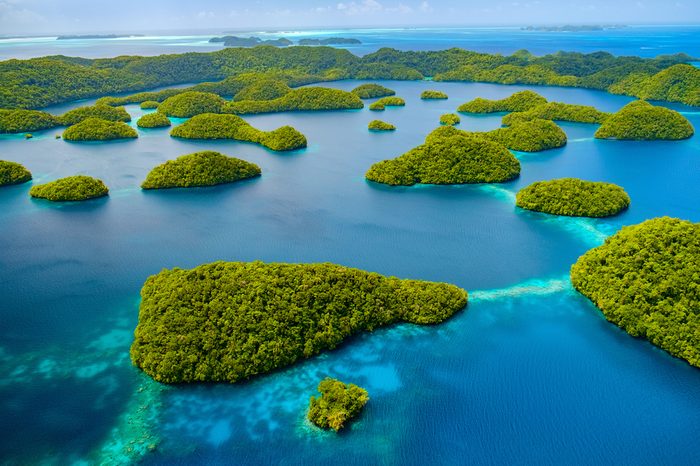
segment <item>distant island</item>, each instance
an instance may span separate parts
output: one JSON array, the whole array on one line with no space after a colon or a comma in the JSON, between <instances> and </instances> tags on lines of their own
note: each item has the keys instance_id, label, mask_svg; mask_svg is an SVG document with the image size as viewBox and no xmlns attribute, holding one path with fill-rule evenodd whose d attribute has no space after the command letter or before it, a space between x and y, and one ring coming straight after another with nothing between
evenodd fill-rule
<instances>
[{"instance_id":1,"label":"distant island","mask_svg":"<svg viewBox=\"0 0 700 466\"><path fill-rule=\"evenodd\" d=\"M601 31L619 29L627 27L626 25L565 25L561 26L532 26L522 27L521 30L543 32L582 32Z\"/></svg>"},{"instance_id":2,"label":"distant island","mask_svg":"<svg viewBox=\"0 0 700 466\"><path fill-rule=\"evenodd\" d=\"M94 35L66 35L58 36L55 40L83 40L106 39L124 38L135 37L144 37L144 34L129 34L125 35L109 34L96 34Z\"/></svg>"},{"instance_id":3,"label":"distant island","mask_svg":"<svg viewBox=\"0 0 700 466\"><path fill-rule=\"evenodd\" d=\"M286 47L295 44L291 40L286 38L270 39L264 40L259 37L254 36L248 37L244 37L229 35L219 37L214 37L209 40L210 43L222 43L226 47L254 47L260 45L268 45L278 47ZM333 37L322 39L312 38L300 39L297 44L303 46L353 45L361 44L360 39Z\"/></svg>"},{"instance_id":4,"label":"distant island","mask_svg":"<svg viewBox=\"0 0 700 466\"><path fill-rule=\"evenodd\" d=\"M305 39L301 39L298 41L298 45L306 46L327 45L354 45L363 44L360 40L352 38L347 38L331 37L333 38L319 39L309 38Z\"/></svg>"}]
</instances>

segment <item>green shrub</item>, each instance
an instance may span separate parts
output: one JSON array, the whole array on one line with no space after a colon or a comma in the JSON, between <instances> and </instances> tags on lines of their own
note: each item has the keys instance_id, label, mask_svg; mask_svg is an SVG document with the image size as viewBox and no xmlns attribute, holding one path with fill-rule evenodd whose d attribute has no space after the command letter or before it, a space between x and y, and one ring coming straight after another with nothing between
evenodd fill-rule
<instances>
[{"instance_id":1,"label":"green shrub","mask_svg":"<svg viewBox=\"0 0 700 466\"><path fill-rule=\"evenodd\" d=\"M69 111L59 117L61 124L65 126L70 126L81 122L89 118L98 118L102 120L117 122L127 122L131 121L131 118L127 111L122 107L114 107L106 105L94 105L92 106L80 107Z\"/></svg>"},{"instance_id":2,"label":"green shrub","mask_svg":"<svg viewBox=\"0 0 700 466\"><path fill-rule=\"evenodd\" d=\"M165 114L158 112L151 113L145 114L137 120L137 126L141 128L155 128L168 127L172 125L169 119Z\"/></svg>"},{"instance_id":3,"label":"green shrub","mask_svg":"<svg viewBox=\"0 0 700 466\"><path fill-rule=\"evenodd\" d=\"M386 122L379 120L372 120L368 125L368 129L371 131L390 131L397 130L395 126Z\"/></svg>"},{"instance_id":4,"label":"green shrub","mask_svg":"<svg viewBox=\"0 0 700 466\"><path fill-rule=\"evenodd\" d=\"M32 179L32 175L25 167L18 163L0 160L0 186L12 185L24 183Z\"/></svg>"},{"instance_id":5,"label":"green shrub","mask_svg":"<svg viewBox=\"0 0 700 466\"><path fill-rule=\"evenodd\" d=\"M637 140L674 140L690 138L695 132L692 124L686 118L676 111L662 107L655 106L643 101L632 101L607 119L595 133L595 138L606 139Z\"/></svg>"},{"instance_id":6,"label":"green shrub","mask_svg":"<svg viewBox=\"0 0 700 466\"><path fill-rule=\"evenodd\" d=\"M59 118L45 112L34 110L8 110L0 109L0 133L21 133L31 131L36 131L53 128L60 124Z\"/></svg>"},{"instance_id":7,"label":"green shrub","mask_svg":"<svg viewBox=\"0 0 700 466\"><path fill-rule=\"evenodd\" d=\"M351 92L355 94L362 99L366 99L383 97L396 95L394 90L393 90L378 84L369 83L367 84L363 84L354 88Z\"/></svg>"},{"instance_id":8,"label":"green shrub","mask_svg":"<svg viewBox=\"0 0 700 466\"><path fill-rule=\"evenodd\" d=\"M316 87L307 87L293 90L278 99L262 101L247 101L231 102L225 106L224 112L236 114L251 114L290 111L338 110L345 109L362 109L364 105L358 96L352 93L336 89Z\"/></svg>"},{"instance_id":9,"label":"green shrub","mask_svg":"<svg viewBox=\"0 0 700 466\"><path fill-rule=\"evenodd\" d=\"M449 131L436 130L427 137L425 143L394 159L378 162L371 167L365 175L368 180L391 185L438 184L489 183L508 181L518 177L520 172L520 163L503 145L489 140L479 133L467 133L447 126L441 128Z\"/></svg>"},{"instance_id":10,"label":"green shrub","mask_svg":"<svg viewBox=\"0 0 700 466\"><path fill-rule=\"evenodd\" d=\"M147 100L140 103L140 108L145 110L146 109L157 109L160 104L158 101L152 100Z\"/></svg>"},{"instance_id":11,"label":"green shrub","mask_svg":"<svg viewBox=\"0 0 700 466\"><path fill-rule=\"evenodd\" d=\"M63 139L71 141L95 141L110 140L126 138L137 138L138 134L132 127L122 122L116 122L108 121L97 118L88 118L80 122L67 128L62 135Z\"/></svg>"},{"instance_id":12,"label":"green shrub","mask_svg":"<svg viewBox=\"0 0 700 466\"><path fill-rule=\"evenodd\" d=\"M233 101L240 101L247 100L256 101L267 101L277 99L289 93L291 89L286 83L278 79L262 79L252 83L244 88L235 95Z\"/></svg>"},{"instance_id":13,"label":"green shrub","mask_svg":"<svg viewBox=\"0 0 700 466\"><path fill-rule=\"evenodd\" d=\"M547 102L545 98L532 91L526 90L517 92L506 98L498 100L493 100L477 98L458 107L458 112L465 113L484 113L507 112L522 112Z\"/></svg>"},{"instance_id":14,"label":"green shrub","mask_svg":"<svg viewBox=\"0 0 700 466\"><path fill-rule=\"evenodd\" d=\"M557 215L587 217L605 217L615 215L629 207L630 203L630 198L623 188L610 183L585 181L577 178L563 178L553 180L536 182L520 190L516 197L516 205L524 209Z\"/></svg>"},{"instance_id":15,"label":"green shrub","mask_svg":"<svg viewBox=\"0 0 700 466\"><path fill-rule=\"evenodd\" d=\"M186 118L205 113L221 113L227 102L219 96L212 93L193 91L188 91L170 97L163 101L158 107L158 112L162 113L170 117Z\"/></svg>"},{"instance_id":16,"label":"green shrub","mask_svg":"<svg viewBox=\"0 0 700 466\"><path fill-rule=\"evenodd\" d=\"M571 280L576 289L591 300L603 313L607 319L635 337L644 338L675 356L685 360L695 367L700 367L700 285L700 224L667 217L649 220L637 225L625 227L607 240L604 245L593 249L581 256L571 269Z\"/></svg>"},{"instance_id":17,"label":"green shrub","mask_svg":"<svg viewBox=\"0 0 700 466\"><path fill-rule=\"evenodd\" d=\"M433 90L427 90L422 92L420 98L424 100L437 100L448 99L448 95L445 93L441 91Z\"/></svg>"},{"instance_id":18,"label":"green shrub","mask_svg":"<svg viewBox=\"0 0 700 466\"><path fill-rule=\"evenodd\" d=\"M290 126L285 126L269 132L262 131L253 127L240 117L236 115L226 114L200 114L171 130L170 135L174 137L190 139L230 139L248 142L258 143L272 150L279 151L293 150L306 147L307 143L305 136Z\"/></svg>"},{"instance_id":19,"label":"green shrub","mask_svg":"<svg viewBox=\"0 0 700 466\"><path fill-rule=\"evenodd\" d=\"M568 104L559 102L550 102L534 107L527 111L510 113L502 118L503 125L509 125L516 121L524 121L536 119L540 119L558 121L564 121L584 123L603 123L611 114L600 111L594 107L590 106Z\"/></svg>"},{"instance_id":20,"label":"green shrub","mask_svg":"<svg viewBox=\"0 0 700 466\"><path fill-rule=\"evenodd\" d=\"M441 125L453 126L458 124L462 121L458 115L451 113L447 113L449 114L444 114L440 116L440 120L439 120Z\"/></svg>"},{"instance_id":21,"label":"green shrub","mask_svg":"<svg viewBox=\"0 0 700 466\"><path fill-rule=\"evenodd\" d=\"M258 176L262 173L257 165L213 151L203 151L182 156L174 160L166 162L152 169L141 186L144 189L154 189L210 186L227 183Z\"/></svg>"},{"instance_id":22,"label":"green shrub","mask_svg":"<svg viewBox=\"0 0 700 466\"><path fill-rule=\"evenodd\" d=\"M40 185L36 185L31 188L29 193L32 197L45 199L56 202L73 201L81 201L106 196L108 195L108 188L101 180L82 175L78 175L59 179L55 181Z\"/></svg>"},{"instance_id":23,"label":"green shrub","mask_svg":"<svg viewBox=\"0 0 700 466\"><path fill-rule=\"evenodd\" d=\"M142 289L139 319L131 349L131 358L134 364L156 380L165 383L198 382L234 382L290 365L338 346L349 336L399 322L434 324L442 322L466 306L468 296L464 290L448 284L399 279L332 264L303 264L216 262L188 270L166 269L148 278Z\"/></svg>"},{"instance_id":24,"label":"green shrub","mask_svg":"<svg viewBox=\"0 0 700 466\"><path fill-rule=\"evenodd\" d=\"M322 394L318 398L311 396L309 404L307 418L316 425L325 429L333 428L336 432L346 426L346 422L350 421L358 416L369 399L368 393L365 389L353 384L346 384L336 379L326 378L318 384L318 391Z\"/></svg>"}]
</instances>

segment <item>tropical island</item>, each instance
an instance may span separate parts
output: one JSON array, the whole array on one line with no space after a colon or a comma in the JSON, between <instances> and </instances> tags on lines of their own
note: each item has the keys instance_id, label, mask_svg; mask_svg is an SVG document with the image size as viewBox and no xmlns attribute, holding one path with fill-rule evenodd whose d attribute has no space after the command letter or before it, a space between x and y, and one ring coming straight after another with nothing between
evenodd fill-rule
<instances>
[{"instance_id":1,"label":"tropical island","mask_svg":"<svg viewBox=\"0 0 700 466\"><path fill-rule=\"evenodd\" d=\"M55 202L82 201L107 196L108 194L108 188L101 180L82 175L77 175L59 179L55 181L44 184L36 185L31 188L29 192L30 196L36 198L40 198Z\"/></svg>"},{"instance_id":2,"label":"tropical island","mask_svg":"<svg viewBox=\"0 0 700 466\"><path fill-rule=\"evenodd\" d=\"M535 182L520 190L516 196L516 205L524 209L556 215L584 217L606 217L615 215L628 208L630 204L630 197L621 187L610 183L585 181L577 178L562 178L553 180Z\"/></svg>"},{"instance_id":3,"label":"tropical island","mask_svg":"<svg viewBox=\"0 0 700 466\"><path fill-rule=\"evenodd\" d=\"M355 94L337 89L318 87L307 87L295 89L276 99L255 101L249 100L229 102L222 112L237 114L251 114L292 111L344 110L349 109L360 109L364 107L362 100Z\"/></svg>"},{"instance_id":4,"label":"tropical island","mask_svg":"<svg viewBox=\"0 0 700 466\"><path fill-rule=\"evenodd\" d=\"M286 366L339 346L348 336L400 322L427 325L441 323L467 305L467 292L450 284L400 279L328 263L318 264L263 263L259 262L216 262L199 266L191 270L166 269L148 278L142 289L138 323L130 353L132 362L155 380L165 383L204 382L236 382Z\"/></svg>"},{"instance_id":5,"label":"tropical island","mask_svg":"<svg viewBox=\"0 0 700 466\"><path fill-rule=\"evenodd\" d=\"M426 138L425 143L394 159L381 161L371 166L365 176L370 181L391 185L411 186L419 183L434 184L495 183L509 181L518 177L520 173L520 163L506 147L485 137L480 133L469 133L445 126L434 131Z\"/></svg>"},{"instance_id":6,"label":"tropical island","mask_svg":"<svg viewBox=\"0 0 700 466\"><path fill-rule=\"evenodd\" d=\"M131 126L119 121L109 121L94 117L90 117L82 121L67 128L62 135L63 139L70 141L101 141L121 139L137 138L138 134Z\"/></svg>"},{"instance_id":7,"label":"tropical island","mask_svg":"<svg viewBox=\"0 0 700 466\"><path fill-rule=\"evenodd\" d=\"M445 93L441 91L433 90L427 90L422 92L420 98L423 100L441 100L448 99L448 95Z\"/></svg>"},{"instance_id":8,"label":"tropical island","mask_svg":"<svg viewBox=\"0 0 700 466\"><path fill-rule=\"evenodd\" d=\"M137 120L137 126L140 128L157 128L168 127L172 125L169 119L165 114L158 112L151 113L145 114Z\"/></svg>"},{"instance_id":9,"label":"tropical island","mask_svg":"<svg viewBox=\"0 0 700 466\"><path fill-rule=\"evenodd\" d=\"M257 165L213 151L203 151L181 156L174 160L168 161L154 168L141 185L142 189L155 189L196 187L211 186L233 182L254 177L260 176L261 170Z\"/></svg>"},{"instance_id":10,"label":"tropical island","mask_svg":"<svg viewBox=\"0 0 700 466\"><path fill-rule=\"evenodd\" d=\"M381 85L373 83L369 83L367 84L363 84L356 87L351 92L355 94L362 99L367 99L384 97L391 96L395 95L395 91L391 89Z\"/></svg>"},{"instance_id":11,"label":"tropical island","mask_svg":"<svg viewBox=\"0 0 700 466\"><path fill-rule=\"evenodd\" d=\"M0 133L19 133L31 131L36 131L53 128L61 124L60 118L46 112L34 110L24 110L20 109L10 110L4 110L0 109Z\"/></svg>"},{"instance_id":12,"label":"tropical island","mask_svg":"<svg viewBox=\"0 0 700 466\"><path fill-rule=\"evenodd\" d=\"M299 149L308 146L305 136L290 126L284 126L275 130L267 132L259 130L253 127L237 115L204 113L196 116L171 130L170 135L177 138L194 139L229 139L260 144L274 151L286 151Z\"/></svg>"},{"instance_id":13,"label":"tropical island","mask_svg":"<svg viewBox=\"0 0 700 466\"><path fill-rule=\"evenodd\" d=\"M392 124L385 122L381 120L372 120L368 125L368 129L371 131L392 131L396 130L396 126Z\"/></svg>"},{"instance_id":14,"label":"tropical island","mask_svg":"<svg viewBox=\"0 0 700 466\"><path fill-rule=\"evenodd\" d=\"M0 160L0 186L5 186L19 184L27 182L31 180L32 176L31 172L22 165L18 163L9 161Z\"/></svg>"},{"instance_id":15,"label":"tropical island","mask_svg":"<svg viewBox=\"0 0 700 466\"><path fill-rule=\"evenodd\" d=\"M199 114L208 113L221 113L227 102L221 97L213 93L194 91L188 91L169 97L159 104L157 111L169 117L184 118L189 118Z\"/></svg>"},{"instance_id":16,"label":"tropical island","mask_svg":"<svg viewBox=\"0 0 700 466\"><path fill-rule=\"evenodd\" d=\"M70 126L79 123L88 118L97 118L104 120L118 122L128 122L132 120L128 112L122 107L115 107L107 105L97 104L92 106L79 107L69 111L62 115L60 118L61 125L66 126Z\"/></svg>"},{"instance_id":17,"label":"tropical island","mask_svg":"<svg viewBox=\"0 0 700 466\"><path fill-rule=\"evenodd\" d=\"M383 111L387 107L394 107L405 106L405 100L402 98L394 96L388 96L380 99L372 103L369 107L370 110L375 111Z\"/></svg>"},{"instance_id":18,"label":"tropical island","mask_svg":"<svg viewBox=\"0 0 700 466\"><path fill-rule=\"evenodd\" d=\"M441 115L439 121L441 125L451 126L455 126L461 122L461 120L459 116L453 113L449 113Z\"/></svg>"},{"instance_id":19,"label":"tropical island","mask_svg":"<svg viewBox=\"0 0 700 466\"><path fill-rule=\"evenodd\" d=\"M292 41L286 38L264 40L258 37L222 36L224 37L214 37L209 40L210 43L222 43L226 47L254 47L263 45L267 46L282 47L293 45Z\"/></svg>"},{"instance_id":20,"label":"tropical island","mask_svg":"<svg viewBox=\"0 0 700 466\"><path fill-rule=\"evenodd\" d=\"M673 140L686 139L694 135L694 129L691 123L677 111L658 106L654 106L644 101L632 101L605 120L593 137L602 139L637 140Z\"/></svg>"},{"instance_id":21,"label":"tropical island","mask_svg":"<svg viewBox=\"0 0 700 466\"><path fill-rule=\"evenodd\" d=\"M663 217L645 221L641 224L624 227L601 246L593 249L581 256L571 269L571 280L576 289L591 300L603 313L606 319L618 326L634 337L645 338L653 344L696 367L700 367L700 342L697 337L700 326L700 290L697 285L700 274L700 224L667 217Z\"/></svg>"},{"instance_id":22,"label":"tropical island","mask_svg":"<svg viewBox=\"0 0 700 466\"><path fill-rule=\"evenodd\" d=\"M609 113L600 111L594 107L590 106L570 104L558 102L547 102L524 111L514 112L503 116L502 121L503 125L510 125L517 121L522 121L536 119L543 119L547 120L597 124L603 123L610 115Z\"/></svg>"},{"instance_id":23,"label":"tropical island","mask_svg":"<svg viewBox=\"0 0 700 466\"><path fill-rule=\"evenodd\" d=\"M312 423L324 429L332 429L336 432L345 427L347 422L356 418L369 400L368 391L354 384L346 384L339 380L327 377L318 384L318 391L322 394L318 398L313 395L310 399L307 417Z\"/></svg>"},{"instance_id":24,"label":"tropical island","mask_svg":"<svg viewBox=\"0 0 700 466\"><path fill-rule=\"evenodd\" d=\"M531 109L534 107L547 103L547 99L532 91L526 90L517 92L506 98L497 100L478 98L463 104L458 107L457 111L461 113L485 113L508 112L523 112Z\"/></svg>"}]
</instances>

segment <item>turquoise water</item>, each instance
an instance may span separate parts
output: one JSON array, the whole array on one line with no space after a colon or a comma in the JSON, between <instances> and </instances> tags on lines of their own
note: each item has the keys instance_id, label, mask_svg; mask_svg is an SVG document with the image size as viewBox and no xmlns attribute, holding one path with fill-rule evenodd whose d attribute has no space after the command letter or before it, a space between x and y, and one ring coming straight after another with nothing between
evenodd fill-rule
<instances>
[{"instance_id":1,"label":"turquoise water","mask_svg":"<svg viewBox=\"0 0 700 466\"><path fill-rule=\"evenodd\" d=\"M604 50L617 55L631 55L647 57L683 52L700 58L700 25L677 26L629 26L624 28L600 31L564 32L525 31L517 27L368 29L300 30L291 30L274 32L258 31L234 33L242 37L256 36L266 39L285 37L295 41L306 38L344 37L360 39L361 45L338 46L359 55L370 53L382 47L391 47L403 50L440 50L453 47L459 47L482 52L510 54L523 47L538 55L553 53L561 50L588 53ZM191 31L180 35L166 34L110 39L92 39L58 40L54 37L0 39L0 60L11 58L26 58L59 54L95 58L112 57L120 55L157 55L167 53L208 52L222 49L222 44L207 42L211 37L224 35L222 31Z\"/></svg>"},{"instance_id":2,"label":"turquoise water","mask_svg":"<svg viewBox=\"0 0 700 466\"><path fill-rule=\"evenodd\" d=\"M246 118L254 126L268 130L289 123L308 136L308 149L279 154L248 143L171 140L166 130L140 130L136 141L79 144L53 139L58 130L39 131L31 141L18 136L0 136L0 158L24 163L35 175L34 184L81 172L103 179L111 189L109 198L73 205L56 205L28 198L29 184L0 189L0 312L0 372L1 458L11 464L61 464L128 463L142 457L144 464L514 464L697 464L700 423L700 371L607 323L597 310L569 287L568 269L578 256L624 225L665 214L700 222L699 137L679 142L626 142L593 140L594 125L563 124L570 140L566 147L537 154L517 154L524 168L518 181L490 186L426 186L391 188L365 182L363 174L373 162L396 156L417 145L436 126L440 115L475 97L501 98L528 87L454 83L387 82L408 104L379 114L367 110L263 115ZM156 384L131 367L128 356L143 280L164 267L189 267L218 259L305 262L329 261L391 275L456 283L471 292L468 309L436 328L402 325L353 338L335 351L244 384L167 387ZM513 193L533 181L565 176L622 184L633 199L630 210L607 220L560 218L515 209ZM153 166L183 154L211 148L261 165L263 177L229 186L144 193L137 187ZM320 432L304 422L305 408L319 380L328 374L367 387L371 399L359 422L339 435ZM552 100L588 104L613 112L631 99L590 90L543 87L533 88ZM462 117L462 129L487 130L500 126L500 116ZM391 134L369 133L366 124L377 116L399 127ZM431 87L449 93L448 101L420 101L420 92ZM694 108L673 105L700 128L700 113ZM350 90L359 83L350 81L326 85ZM136 106L126 106L134 120L143 112Z\"/></svg>"}]
</instances>

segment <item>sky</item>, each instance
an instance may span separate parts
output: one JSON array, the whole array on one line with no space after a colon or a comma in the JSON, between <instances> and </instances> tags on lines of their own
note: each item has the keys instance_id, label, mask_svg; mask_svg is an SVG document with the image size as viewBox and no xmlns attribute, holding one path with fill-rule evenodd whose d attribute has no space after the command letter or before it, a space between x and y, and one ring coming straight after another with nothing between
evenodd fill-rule
<instances>
[{"instance_id":1,"label":"sky","mask_svg":"<svg viewBox=\"0 0 700 466\"><path fill-rule=\"evenodd\" d=\"M66 33L138 32L176 30L250 30L263 29L428 26L473 26L574 24L700 24L700 0L535 0L513 1L489 0L273 0L260 1L216 0L80 0L0 0L0 35L20 35Z\"/></svg>"}]
</instances>

